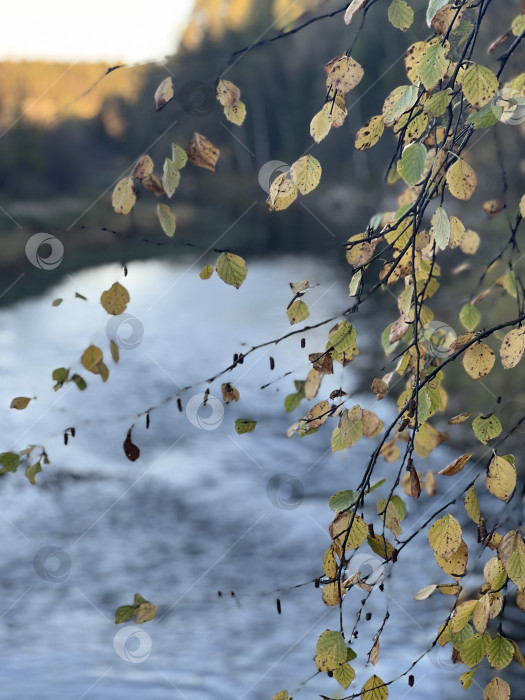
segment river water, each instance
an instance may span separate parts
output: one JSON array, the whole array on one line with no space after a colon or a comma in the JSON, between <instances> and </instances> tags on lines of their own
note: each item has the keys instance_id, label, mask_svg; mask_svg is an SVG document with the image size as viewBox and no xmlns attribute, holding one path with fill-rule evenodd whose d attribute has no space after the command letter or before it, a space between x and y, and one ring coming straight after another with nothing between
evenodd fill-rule
<instances>
[{"instance_id":1,"label":"river water","mask_svg":"<svg viewBox=\"0 0 525 700\"><path fill-rule=\"evenodd\" d=\"M321 573L321 557L330 542L327 529L332 517L326 501L336 491L357 486L373 443L363 439L351 450L330 454L331 421L314 436L285 438L286 427L306 413L306 402L292 414L284 414L283 398L293 391L293 379L305 379L308 353L323 349L329 325L308 334L305 352L300 349L300 335L255 353L225 378L240 390L241 400L225 407L220 399L220 379L212 385L208 406L201 407L202 380L229 365L234 353L290 331L285 309L292 296L287 282L307 279L316 286L305 296L315 323L345 309L345 287L321 261L293 257L253 264L240 291L224 285L215 275L208 281L199 280L198 266L157 262L132 263L126 279L118 266L106 266L77 274L37 299L21 302L0 312L2 436L2 450L19 450L30 444L44 444L51 461L31 485L20 470L1 479L0 544L3 571L0 580L0 653L3 659L0 698L109 698L267 700L284 687L297 699L346 695L334 680L315 673L313 657L318 636L325 628L338 629L338 609L324 606L320 591L309 582ZM385 568L385 592L375 589L366 608L373 618L362 622L355 645L356 691L374 672L389 681L429 646L453 601L439 594L420 604L411 599L420 587L446 579L432 563L424 532L405 550L392 576ZM390 698L470 698L480 694L459 690L458 670L442 649L434 651L415 668L416 686L410 691L405 677L390 688ZM136 346L122 351L118 366L109 357L106 314L97 299L118 279L132 295L127 311L137 320L117 330L121 342ZM137 627L113 624L116 607L131 603L136 591L158 606L156 620ZM111 373L106 384L81 369L78 359L89 344L101 346ZM84 393L71 384L54 393L50 373L62 365L80 370L90 384ZM404 522L403 536L422 523L440 503L423 495ZM356 369L351 365L324 379L323 398L334 387L354 391ZM366 665L366 655L387 608L391 615L380 638L384 656L375 668ZM373 408L385 420L393 416L393 405L369 394L352 397L352 402ZM363 591L353 588L343 606L345 625L351 630ZM132 438L142 452L137 462L128 461L122 447L127 431L134 424ZM238 436L233 428L236 417L259 421L253 433ZM8 410L12 397L36 397L24 411ZM443 467L450 455L444 447L436 450L435 462ZM137 413L162 404L151 412L149 430ZM395 466L380 462L377 476L392 474ZM73 425L77 434L64 445L63 431ZM179 395L185 408L180 414L175 401L162 400ZM59 307L50 305L56 297L65 299Z\"/></svg>"}]
</instances>

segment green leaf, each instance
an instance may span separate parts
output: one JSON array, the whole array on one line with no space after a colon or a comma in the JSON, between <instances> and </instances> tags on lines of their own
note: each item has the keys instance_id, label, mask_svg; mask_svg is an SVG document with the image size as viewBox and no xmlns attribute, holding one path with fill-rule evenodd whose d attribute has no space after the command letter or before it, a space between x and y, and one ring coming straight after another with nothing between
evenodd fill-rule
<instances>
[{"instance_id":1,"label":"green leaf","mask_svg":"<svg viewBox=\"0 0 525 700\"><path fill-rule=\"evenodd\" d=\"M117 608L115 615L115 624L120 624L129 621L134 616L136 611L135 606L131 605L124 605Z\"/></svg>"},{"instance_id":2,"label":"green leaf","mask_svg":"<svg viewBox=\"0 0 525 700\"><path fill-rule=\"evenodd\" d=\"M408 146L404 149L401 158L397 164L397 171L406 183L410 186L416 185L420 180L424 171L427 151L424 145L420 143L416 143Z\"/></svg>"},{"instance_id":3,"label":"green leaf","mask_svg":"<svg viewBox=\"0 0 525 700\"><path fill-rule=\"evenodd\" d=\"M273 696L272 700L290 700L290 698L289 694L287 690L283 690Z\"/></svg>"},{"instance_id":4,"label":"green leaf","mask_svg":"<svg viewBox=\"0 0 525 700\"><path fill-rule=\"evenodd\" d=\"M511 642L507 639L499 635L498 635L488 644L486 653L488 661L493 668L499 671L509 665L513 658L514 650Z\"/></svg>"},{"instance_id":5,"label":"green leaf","mask_svg":"<svg viewBox=\"0 0 525 700\"><path fill-rule=\"evenodd\" d=\"M26 478L30 481L31 484L36 485L35 477L37 473L41 472L42 470L40 462L39 461L31 465L26 467L25 474Z\"/></svg>"},{"instance_id":6,"label":"green leaf","mask_svg":"<svg viewBox=\"0 0 525 700\"><path fill-rule=\"evenodd\" d=\"M418 66L419 76L426 90L430 90L435 87L440 80L445 76L447 69L448 63L445 57L446 51L444 47L440 43L429 46L421 55Z\"/></svg>"},{"instance_id":7,"label":"green leaf","mask_svg":"<svg viewBox=\"0 0 525 700\"><path fill-rule=\"evenodd\" d=\"M333 671L333 677L343 688L347 689L354 679L355 675L355 671L349 664L345 663L340 666Z\"/></svg>"},{"instance_id":8,"label":"green leaf","mask_svg":"<svg viewBox=\"0 0 525 700\"><path fill-rule=\"evenodd\" d=\"M157 215L162 228L165 233L168 237L173 237L176 229L176 220L175 216L171 210L166 204L162 203L157 203Z\"/></svg>"},{"instance_id":9,"label":"green leaf","mask_svg":"<svg viewBox=\"0 0 525 700\"><path fill-rule=\"evenodd\" d=\"M485 656L487 648L487 643L486 636L481 634L473 634L463 643L459 649L463 663L471 668L480 662Z\"/></svg>"},{"instance_id":10,"label":"green leaf","mask_svg":"<svg viewBox=\"0 0 525 700\"><path fill-rule=\"evenodd\" d=\"M69 370L65 368L56 368L52 373L52 379L57 382L63 383L68 380L67 379L69 374Z\"/></svg>"},{"instance_id":11,"label":"green leaf","mask_svg":"<svg viewBox=\"0 0 525 700\"><path fill-rule=\"evenodd\" d=\"M329 505L330 509L337 513L345 510L352 506L357 500L359 496L359 492L352 490L344 490L339 492L338 492L331 497L329 501Z\"/></svg>"},{"instance_id":12,"label":"green leaf","mask_svg":"<svg viewBox=\"0 0 525 700\"><path fill-rule=\"evenodd\" d=\"M357 335L354 327L346 320L339 323L330 330L327 344L325 350L330 350L330 354L332 358L338 361L342 361L343 357L350 358L356 345Z\"/></svg>"},{"instance_id":13,"label":"green leaf","mask_svg":"<svg viewBox=\"0 0 525 700\"><path fill-rule=\"evenodd\" d=\"M134 605L137 606L143 603L148 602L144 597L137 593L134 596Z\"/></svg>"},{"instance_id":14,"label":"green leaf","mask_svg":"<svg viewBox=\"0 0 525 700\"><path fill-rule=\"evenodd\" d=\"M439 207L434 214L431 221L431 232L436 243L441 250L445 250L449 242L451 233L451 228L449 219L445 211L442 207Z\"/></svg>"},{"instance_id":15,"label":"green leaf","mask_svg":"<svg viewBox=\"0 0 525 700\"><path fill-rule=\"evenodd\" d=\"M450 88L446 88L448 89L437 92L428 99L424 104L423 108L425 113L432 117L436 118L442 115L446 110L452 99L452 92Z\"/></svg>"},{"instance_id":16,"label":"green leaf","mask_svg":"<svg viewBox=\"0 0 525 700\"><path fill-rule=\"evenodd\" d=\"M473 682L473 678L475 671L476 670L471 670L460 675L460 681L463 688L466 689L470 688Z\"/></svg>"},{"instance_id":17,"label":"green leaf","mask_svg":"<svg viewBox=\"0 0 525 700\"><path fill-rule=\"evenodd\" d=\"M391 24L396 28L405 31L412 25L414 18L414 13L412 9L405 0L392 0L388 10L388 18Z\"/></svg>"},{"instance_id":18,"label":"green leaf","mask_svg":"<svg viewBox=\"0 0 525 700\"><path fill-rule=\"evenodd\" d=\"M511 30L514 36L519 37L525 30L525 14L520 14L515 17L512 22L511 26Z\"/></svg>"},{"instance_id":19,"label":"green leaf","mask_svg":"<svg viewBox=\"0 0 525 700\"><path fill-rule=\"evenodd\" d=\"M5 452L0 454L0 464L2 465L2 469L0 469L0 473L3 474L7 472L15 472L18 467L20 462L20 458L19 454L11 452Z\"/></svg>"},{"instance_id":20,"label":"green leaf","mask_svg":"<svg viewBox=\"0 0 525 700\"><path fill-rule=\"evenodd\" d=\"M301 393L294 393L289 395L285 398L284 405L286 412L291 412L295 410L299 405L301 401L305 396L304 391Z\"/></svg>"},{"instance_id":21,"label":"green leaf","mask_svg":"<svg viewBox=\"0 0 525 700\"><path fill-rule=\"evenodd\" d=\"M474 330L477 326L481 318L481 314L475 306L469 303L462 307L459 316L461 322L463 326L466 330L470 332Z\"/></svg>"},{"instance_id":22,"label":"green leaf","mask_svg":"<svg viewBox=\"0 0 525 700\"><path fill-rule=\"evenodd\" d=\"M497 437L502 431L502 425L498 418L493 413L489 416L484 416L480 415L475 418L472 425L475 435L483 444L487 444L491 440Z\"/></svg>"},{"instance_id":23,"label":"green leaf","mask_svg":"<svg viewBox=\"0 0 525 700\"><path fill-rule=\"evenodd\" d=\"M403 113L411 109L417 101L418 95L418 88L413 85L403 85L396 88L389 94L384 103L382 113L385 126L393 126L399 119Z\"/></svg>"},{"instance_id":24,"label":"green leaf","mask_svg":"<svg viewBox=\"0 0 525 700\"><path fill-rule=\"evenodd\" d=\"M79 390L83 391L87 388L87 384L83 378L79 375L78 374L74 374L71 379L75 384Z\"/></svg>"},{"instance_id":25,"label":"green leaf","mask_svg":"<svg viewBox=\"0 0 525 700\"><path fill-rule=\"evenodd\" d=\"M164 162L162 180L162 184L168 197L171 198L180 183L180 171L178 170L174 161L170 159L166 158Z\"/></svg>"},{"instance_id":26,"label":"green leaf","mask_svg":"<svg viewBox=\"0 0 525 700\"><path fill-rule=\"evenodd\" d=\"M308 318L310 314L308 307L304 301L300 300L296 300L289 306L286 312L288 316L291 325L302 322Z\"/></svg>"},{"instance_id":27,"label":"green leaf","mask_svg":"<svg viewBox=\"0 0 525 700\"><path fill-rule=\"evenodd\" d=\"M347 655L347 648L341 632L326 630L319 637L316 647L316 654L314 659L319 671L335 671L341 664L346 663Z\"/></svg>"},{"instance_id":28,"label":"green leaf","mask_svg":"<svg viewBox=\"0 0 525 700\"><path fill-rule=\"evenodd\" d=\"M475 108L479 108L489 103L497 93L499 85L498 79L494 73L489 69L478 64L472 64L466 71L462 77L461 81L463 92L466 98Z\"/></svg>"},{"instance_id":29,"label":"green leaf","mask_svg":"<svg viewBox=\"0 0 525 700\"><path fill-rule=\"evenodd\" d=\"M56 307L60 305L63 301L63 299L61 298L57 298L53 300L52 305L54 307Z\"/></svg>"},{"instance_id":30,"label":"green leaf","mask_svg":"<svg viewBox=\"0 0 525 700\"><path fill-rule=\"evenodd\" d=\"M499 122L504 111L504 107L501 105L495 105L491 103L485 105L479 110L473 110L466 120L466 124L473 124L475 129L482 128L487 128L493 126Z\"/></svg>"},{"instance_id":31,"label":"green leaf","mask_svg":"<svg viewBox=\"0 0 525 700\"><path fill-rule=\"evenodd\" d=\"M257 421L250 420L246 419L236 419L235 424L235 429L238 434L248 433L254 431L257 424Z\"/></svg>"},{"instance_id":32,"label":"green leaf","mask_svg":"<svg viewBox=\"0 0 525 700\"><path fill-rule=\"evenodd\" d=\"M216 270L221 280L239 290L247 275L247 266L245 260L240 256L227 252L223 252L218 257L216 265Z\"/></svg>"},{"instance_id":33,"label":"green leaf","mask_svg":"<svg viewBox=\"0 0 525 700\"><path fill-rule=\"evenodd\" d=\"M177 170L181 170L187 164L188 158L185 150L176 144L172 144L172 160L174 163Z\"/></svg>"}]
</instances>

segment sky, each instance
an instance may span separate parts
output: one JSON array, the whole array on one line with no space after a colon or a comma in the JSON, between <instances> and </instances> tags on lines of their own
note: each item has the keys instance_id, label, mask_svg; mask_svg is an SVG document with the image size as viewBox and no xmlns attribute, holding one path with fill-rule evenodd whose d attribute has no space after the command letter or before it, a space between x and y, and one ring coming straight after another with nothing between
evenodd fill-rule
<instances>
[{"instance_id":1,"label":"sky","mask_svg":"<svg viewBox=\"0 0 525 700\"><path fill-rule=\"evenodd\" d=\"M55 60L71 62L80 61L104 61L112 63L119 61L129 63L154 60L173 53L193 5L193 0L156 0L152 2L133 2L129 0L89 0L81 3L67 0L19 0L2 3L0 30L0 60Z\"/></svg>"}]
</instances>

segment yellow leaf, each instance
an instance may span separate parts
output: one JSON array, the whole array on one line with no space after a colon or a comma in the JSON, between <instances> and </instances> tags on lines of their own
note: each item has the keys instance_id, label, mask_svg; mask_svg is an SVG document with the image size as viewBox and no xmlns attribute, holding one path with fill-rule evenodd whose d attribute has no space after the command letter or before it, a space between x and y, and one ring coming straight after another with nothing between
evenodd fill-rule
<instances>
[{"instance_id":1,"label":"yellow leaf","mask_svg":"<svg viewBox=\"0 0 525 700\"><path fill-rule=\"evenodd\" d=\"M455 163L448 169L446 176L446 182L451 194L459 200L466 201L470 199L477 187L477 177L475 172L471 166L461 159L457 159Z\"/></svg>"},{"instance_id":2,"label":"yellow leaf","mask_svg":"<svg viewBox=\"0 0 525 700\"><path fill-rule=\"evenodd\" d=\"M216 89L216 95L218 100L223 107L233 107L239 104L241 92L239 88L233 83L227 80L220 80Z\"/></svg>"},{"instance_id":3,"label":"yellow leaf","mask_svg":"<svg viewBox=\"0 0 525 700\"><path fill-rule=\"evenodd\" d=\"M378 142L384 130L384 121L382 116L374 116L368 120L364 126L360 128L356 135L355 142L355 148L358 150L365 150L370 148Z\"/></svg>"},{"instance_id":4,"label":"yellow leaf","mask_svg":"<svg viewBox=\"0 0 525 700\"><path fill-rule=\"evenodd\" d=\"M477 600L469 600L459 605L454 612L454 614L450 622L450 631L455 634L463 630L467 624L473 611L477 604Z\"/></svg>"},{"instance_id":5,"label":"yellow leaf","mask_svg":"<svg viewBox=\"0 0 525 700\"><path fill-rule=\"evenodd\" d=\"M416 434L414 441L414 448L417 454L425 458L441 443L449 439L447 435L436 430L433 426L428 423L426 423L421 426Z\"/></svg>"},{"instance_id":6,"label":"yellow leaf","mask_svg":"<svg viewBox=\"0 0 525 700\"><path fill-rule=\"evenodd\" d=\"M296 199L299 191L287 171L286 173L282 173L274 179L270 188L269 196L267 202L270 211L280 211L289 207Z\"/></svg>"},{"instance_id":7,"label":"yellow leaf","mask_svg":"<svg viewBox=\"0 0 525 700\"><path fill-rule=\"evenodd\" d=\"M302 157L293 163L290 170L290 174L293 181L301 194L306 195L319 185L322 170L319 161L310 155Z\"/></svg>"},{"instance_id":8,"label":"yellow leaf","mask_svg":"<svg viewBox=\"0 0 525 700\"><path fill-rule=\"evenodd\" d=\"M325 67L327 75L327 88L331 87L337 90L344 96L358 85L364 74L362 67L354 59L343 54L331 60Z\"/></svg>"},{"instance_id":9,"label":"yellow leaf","mask_svg":"<svg viewBox=\"0 0 525 700\"><path fill-rule=\"evenodd\" d=\"M141 180L148 175L152 174L154 166L152 159L149 155L143 155L138 161L131 175L131 178Z\"/></svg>"},{"instance_id":10,"label":"yellow leaf","mask_svg":"<svg viewBox=\"0 0 525 700\"><path fill-rule=\"evenodd\" d=\"M368 1L369 0L352 0L347 8L344 16L344 20L347 25L351 25L353 17L356 12L364 8Z\"/></svg>"},{"instance_id":11,"label":"yellow leaf","mask_svg":"<svg viewBox=\"0 0 525 700\"><path fill-rule=\"evenodd\" d=\"M448 466L437 472L438 474L447 476L451 476L457 473L463 469L465 465L472 456L472 453L468 453L459 457L451 463Z\"/></svg>"},{"instance_id":12,"label":"yellow leaf","mask_svg":"<svg viewBox=\"0 0 525 700\"><path fill-rule=\"evenodd\" d=\"M160 110L173 98L174 94L172 79L168 75L159 85L155 93L154 98L156 111Z\"/></svg>"},{"instance_id":13,"label":"yellow leaf","mask_svg":"<svg viewBox=\"0 0 525 700\"><path fill-rule=\"evenodd\" d=\"M324 585L322 593L322 599L324 603L328 606L334 606L339 605L346 592L344 587L337 581Z\"/></svg>"},{"instance_id":14,"label":"yellow leaf","mask_svg":"<svg viewBox=\"0 0 525 700\"><path fill-rule=\"evenodd\" d=\"M209 279L212 275L214 270L212 266L210 265L205 265L201 270L199 274L199 277L204 280L205 280Z\"/></svg>"},{"instance_id":15,"label":"yellow leaf","mask_svg":"<svg viewBox=\"0 0 525 700\"><path fill-rule=\"evenodd\" d=\"M516 366L521 359L525 350L525 328L517 328L508 332L503 339L500 351L500 356L504 369L510 369Z\"/></svg>"},{"instance_id":16,"label":"yellow leaf","mask_svg":"<svg viewBox=\"0 0 525 700\"><path fill-rule=\"evenodd\" d=\"M241 257L232 253L224 252L219 255L216 264L216 270L221 280L239 290L247 275L247 266L245 260Z\"/></svg>"},{"instance_id":17,"label":"yellow leaf","mask_svg":"<svg viewBox=\"0 0 525 700\"><path fill-rule=\"evenodd\" d=\"M377 400L381 400L388 394L389 390L388 384L379 378L374 378L371 386L371 390L376 396Z\"/></svg>"},{"instance_id":18,"label":"yellow leaf","mask_svg":"<svg viewBox=\"0 0 525 700\"><path fill-rule=\"evenodd\" d=\"M31 400L31 398L25 397L16 397L11 401L10 408L15 408L13 409L21 410L25 409Z\"/></svg>"},{"instance_id":19,"label":"yellow leaf","mask_svg":"<svg viewBox=\"0 0 525 700\"><path fill-rule=\"evenodd\" d=\"M490 600L488 595L483 595L477 602L472 614L472 619L474 627L478 633L482 634L485 632L489 619Z\"/></svg>"},{"instance_id":20,"label":"yellow leaf","mask_svg":"<svg viewBox=\"0 0 525 700\"><path fill-rule=\"evenodd\" d=\"M330 130L332 125L327 111L323 108L312 119L310 126L310 133L315 142L319 143L326 137Z\"/></svg>"},{"instance_id":21,"label":"yellow leaf","mask_svg":"<svg viewBox=\"0 0 525 700\"><path fill-rule=\"evenodd\" d=\"M335 555L335 549L332 543L325 553L323 560L323 570L326 576L330 579L335 578L338 568Z\"/></svg>"},{"instance_id":22,"label":"yellow leaf","mask_svg":"<svg viewBox=\"0 0 525 700\"><path fill-rule=\"evenodd\" d=\"M357 515L354 516L353 512L347 511L338 514L329 527L329 531L332 538L335 550L341 559L343 552L343 546L348 530L351 521L353 520L352 526L346 544L346 551L352 549L357 549L367 537L368 533L368 528L365 522Z\"/></svg>"},{"instance_id":23,"label":"yellow leaf","mask_svg":"<svg viewBox=\"0 0 525 700\"><path fill-rule=\"evenodd\" d=\"M461 75L461 83L464 95L469 102L477 109L487 104L493 99L497 92L499 86L498 79L492 71L485 67L478 64L473 64Z\"/></svg>"},{"instance_id":24,"label":"yellow leaf","mask_svg":"<svg viewBox=\"0 0 525 700\"><path fill-rule=\"evenodd\" d=\"M296 300L289 306L286 312L288 316L291 325L301 322L308 318L310 314L308 307L304 301L300 300Z\"/></svg>"},{"instance_id":25,"label":"yellow leaf","mask_svg":"<svg viewBox=\"0 0 525 700\"><path fill-rule=\"evenodd\" d=\"M162 185L168 197L171 198L180 182L180 173L174 161L166 157L163 167Z\"/></svg>"},{"instance_id":26,"label":"yellow leaf","mask_svg":"<svg viewBox=\"0 0 525 700\"><path fill-rule=\"evenodd\" d=\"M481 525L482 520L478 499L474 484L467 492L465 496L465 509L470 518L473 520L476 525Z\"/></svg>"},{"instance_id":27,"label":"yellow leaf","mask_svg":"<svg viewBox=\"0 0 525 700\"><path fill-rule=\"evenodd\" d=\"M503 457L498 456L494 456L489 465L486 480L487 489L495 496L503 501L509 500L516 486L517 476L515 466Z\"/></svg>"},{"instance_id":28,"label":"yellow leaf","mask_svg":"<svg viewBox=\"0 0 525 700\"><path fill-rule=\"evenodd\" d=\"M443 571L457 581L466 574L468 559L468 548L464 540L462 540L460 545L454 554L447 560L435 553L434 553L437 563Z\"/></svg>"},{"instance_id":29,"label":"yellow leaf","mask_svg":"<svg viewBox=\"0 0 525 700\"><path fill-rule=\"evenodd\" d=\"M387 688L381 678L374 674L363 686L361 690L361 697L365 700L386 700L389 694Z\"/></svg>"},{"instance_id":30,"label":"yellow leaf","mask_svg":"<svg viewBox=\"0 0 525 700\"><path fill-rule=\"evenodd\" d=\"M136 613L135 622L138 625L152 620L155 616L156 610L156 606L147 602L144 602L139 605Z\"/></svg>"},{"instance_id":31,"label":"yellow leaf","mask_svg":"<svg viewBox=\"0 0 525 700\"><path fill-rule=\"evenodd\" d=\"M247 113L246 106L241 100L237 105L232 106L228 107L224 107L224 113L228 121L236 125L241 126L244 122Z\"/></svg>"},{"instance_id":32,"label":"yellow leaf","mask_svg":"<svg viewBox=\"0 0 525 700\"><path fill-rule=\"evenodd\" d=\"M481 342L469 347L464 354L462 362L466 372L475 380L479 380L486 376L491 370L494 365L495 359L495 354L489 346Z\"/></svg>"},{"instance_id":33,"label":"yellow leaf","mask_svg":"<svg viewBox=\"0 0 525 700\"><path fill-rule=\"evenodd\" d=\"M123 215L126 215L130 213L136 201L137 196L133 185L133 181L129 176L119 181L114 190L112 196L112 205L116 213Z\"/></svg>"},{"instance_id":34,"label":"yellow leaf","mask_svg":"<svg viewBox=\"0 0 525 700\"><path fill-rule=\"evenodd\" d=\"M433 497L437 491L437 486L435 478L432 472L428 471L425 477L425 489L429 496Z\"/></svg>"},{"instance_id":35,"label":"yellow leaf","mask_svg":"<svg viewBox=\"0 0 525 700\"><path fill-rule=\"evenodd\" d=\"M124 312L130 299L129 293L125 287L117 282L112 285L110 289L103 292L101 296L100 301L104 309L111 315L119 315Z\"/></svg>"},{"instance_id":36,"label":"yellow leaf","mask_svg":"<svg viewBox=\"0 0 525 700\"><path fill-rule=\"evenodd\" d=\"M99 374L99 367L103 360L103 353L101 349L94 345L90 345L84 352L81 358L81 362L85 369L95 374Z\"/></svg>"},{"instance_id":37,"label":"yellow leaf","mask_svg":"<svg viewBox=\"0 0 525 700\"><path fill-rule=\"evenodd\" d=\"M314 660L319 671L333 671L339 666L347 661L347 648L343 637L340 632L326 630L319 637L316 647L316 654Z\"/></svg>"},{"instance_id":38,"label":"yellow leaf","mask_svg":"<svg viewBox=\"0 0 525 700\"><path fill-rule=\"evenodd\" d=\"M159 197L165 194L165 191L163 185L153 173L144 176L141 182L142 186L146 189L153 192L155 196Z\"/></svg>"},{"instance_id":39,"label":"yellow leaf","mask_svg":"<svg viewBox=\"0 0 525 700\"><path fill-rule=\"evenodd\" d=\"M452 425L453 424L460 424L466 421L473 414L470 412L466 412L457 415L449 419L448 423Z\"/></svg>"},{"instance_id":40,"label":"yellow leaf","mask_svg":"<svg viewBox=\"0 0 525 700\"><path fill-rule=\"evenodd\" d=\"M220 153L219 149L210 141L204 136L196 132L195 133L186 150L187 155L189 160L195 165L215 172Z\"/></svg>"},{"instance_id":41,"label":"yellow leaf","mask_svg":"<svg viewBox=\"0 0 525 700\"><path fill-rule=\"evenodd\" d=\"M115 363L118 363L120 358L119 348L117 344L112 340L110 342L110 351L112 358Z\"/></svg>"},{"instance_id":42,"label":"yellow leaf","mask_svg":"<svg viewBox=\"0 0 525 700\"><path fill-rule=\"evenodd\" d=\"M520 214L522 217L523 218L525 218L525 195L523 195L520 200L519 204L519 208Z\"/></svg>"},{"instance_id":43,"label":"yellow leaf","mask_svg":"<svg viewBox=\"0 0 525 700\"><path fill-rule=\"evenodd\" d=\"M452 515L448 514L441 518L433 524L429 531L428 535L429 543L436 554L446 560L449 560L458 549L462 541L462 533L461 528L457 520Z\"/></svg>"}]
</instances>

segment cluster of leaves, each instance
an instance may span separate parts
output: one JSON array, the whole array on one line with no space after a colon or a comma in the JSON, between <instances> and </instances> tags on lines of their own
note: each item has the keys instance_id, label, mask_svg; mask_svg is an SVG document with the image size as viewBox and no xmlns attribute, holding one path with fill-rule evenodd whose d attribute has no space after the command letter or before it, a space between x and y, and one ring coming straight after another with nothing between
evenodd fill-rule
<instances>
[{"instance_id":1,"label":"cluster of leaves","mask_svg":"<svg viewBox=\"0 0 525 700\"><path fill-rule=\"evenodd\" d=\"M332 420L331 451L351 450L363 436L375 441L375 447L358 483L333 495L328 505L336 514L329 526L330 544L322 559L322 574L316 581L324 605L340 608L356 588L371 594L382 589L348 568L356 552L365 545L384 562L395 563L417 532L402 540L403 522L415 500L435 496L442 478L452 478L473 462L474 447L435 473L429 469L423 477L414 460L424 460L448 437L429 421L447 410L449 396L445 388L449 366L461 363L468 377L479 382L493 370L498 352L504 371L517 367L525 351L524 294L512 266L459 310L459 320L466 332L458 336L446 329L436 333L432 300L439 291L446 250L476 256L481 238L450 211L475 196L479 179L465 152L473 133L512 119L525 93L525 72L503 83L501 76L513 49L525 35L523 15L518 16L490 50L515 37L497 72L471 59L490 0L429 0L425 19L433 36L408 46L404 58L406 82L394 88L384 99L382 110L357 131L354 146L359 151L370 149L390 130L396 145L387 180L400 188L396 211L377 211L365 231L351 235L346 244L346 257L352 272L348 293L356 302L349 312L379 290L390 288L397 305L393 321L382 331L382 346L394 365L392 371L371 381L371 392L379 401L396 391L397 418L387 427L373 411L351 404L341 388L318 400L287 430L287 436L311 436ZM495 552L485 563L478 595L461 602L461 581L468 570L469 552L461 525L452 513L435 512L428 521L428 541L437 565L450 580L427 586L413 596L423 602L436 591L455 599L454 606L432 644L452 644L454 659L469 668L459 679L464 687L469 687L482 660L498 671L515 661L525 668L525 660L515 641L503 636L499 623L510 584L515 585L517 606L525 611L525 542L516 527L502 534L488 528L478 500L476 484L484 475L487 492L506 506L517 486L515 457L494 450L486 466L462 492L466 512L475 525L478 553ZM148 155L141 156L131 175L118 183L113 193L114 210L127 216L137 200L136 181L159 197L172 197L180 183L180 172L187 162L214 172L221 151L204 136L196 133L185 150L174 144L160 180L154 174L154 163ZM334 374L334 364L345 368L359 356L356 327L344 318L328 331L325 348L308 355L309 369L305 380L295 380L295 391L284 399L287 413L320 395L324 375ZM310 134L317 144L345 122L348 112L346 97L364 79L365 71L348 50L326 64L326 102L310 123ZM271 212L280 212L317 187L323 174L320 162L311 155L303 155L271 183L267 203ZM323 631L318 640L314 660L318 671L326 673L346 689L354 681L356 654L347 639L340 613L340 629ZM518 302L518 317L476 332L482 321L481 303L499 287ZM220 279L238 290L248 275L246 260L230 251L220 251L214 267ZM238 86L220 79L215 92L227 119L237 126L243 123L246 112ZM305 281L291 283L293 297L285 311L292 326L309 319L310 311L302 298L311 285ZM371 484L378 458L401 464L389 484L391 491L363 515L384 480ZM472 427L475 438L484 446L501 434L502 426L497 414L473 416ZM134 604L117 609L116 623L136 617L137 624L154 618L156 608L136 594ZM127 290L117 282L100 297L101 304L110 315L122 315L130 299ZM386 13L393 27L405 32L414 21L414 12L407 0L392 0ZM90 344L81 357L82 367L106 381L109 374L102 349ZM393 679L385 682L375 674L352 697L386 700ZM505 681L495 677L483 691L487 700L508 698L511 690ZM159 203L156 210L162 228L169 237L175 234L175 216L167 204ZM87 383L70 369L60 368L53 373L56 390L71 380L82 390ZM163 109L174 96L171 78L165 79L155 93L156 110ZM345 13L346 25L360 12L363 19L376 0L352 0ZM525 196L507 209L515 211L511 244L525 213ZM1 471L15 471L23 453L0 454ZM141 452L132 439L132 425L122 446L127 457L134 462ZM227 381L220 387L225 404L240 401L240 392ZM388 618L388 612L366 659L375 666L379 659L379 638ZM497 216L507 203L490 199L481 206L489 216ZM235 420L237 434L255 430L254 419ZM449 419L451 427L469 420L473 413L466 411ZM13 399L12 408L23 410L31 399L21 396ZM201 280L209 279L215 270L209 263L200 270ZM208 383L245 360L236 355L232 364ZM289 692L283 689L272 700L289 700ZM109 350L117 363L118 347L112 342ZM497 352L487 342L494 337L498 343ZM33 482L37 468L27 475ZM145 413L148 428L150 408Z\"/></svg>"}]
</instances>

